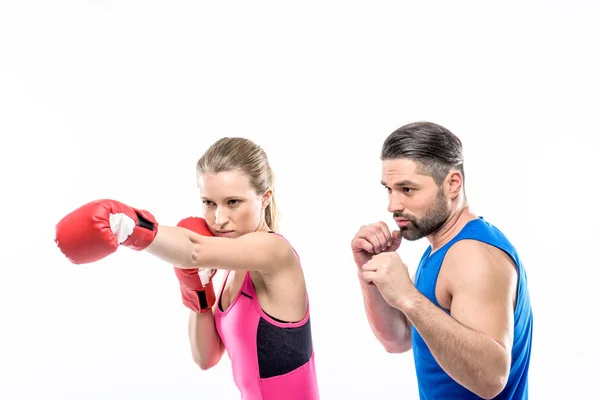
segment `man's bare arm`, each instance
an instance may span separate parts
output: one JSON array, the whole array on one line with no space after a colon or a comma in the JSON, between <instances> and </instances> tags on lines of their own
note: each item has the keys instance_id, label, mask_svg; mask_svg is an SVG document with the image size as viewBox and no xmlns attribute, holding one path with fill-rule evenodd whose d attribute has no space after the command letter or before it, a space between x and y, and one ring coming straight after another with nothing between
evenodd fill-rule
<instances>
[{"instance_id":1,"label":"man's bare arm","mask_svg":"<svg viewBox=\"0 0 600 400\"><path fill-rule=\"evenodd\" d=\"M361 269L374 255L383 252L394 252L398 250L402 239L398 231L391 232L383 220L379 222L362 227L352 241L352 246L355 263L359 269L359 278L365 311L371 329L377 339L389 353L401 353L409 350L412 345L410 324L402 312L388 303L382 296L377 286L363 279Z\"/></svg>"},{"instance_id":2,"label":"man's bare arm","mask_svg":"<svg viewBox=\"0 0 600 400\"><path fill-rule=\"evenodd\" d=\"M412 342L411 323L401 310L397 308L390 306L388 302L382 297L378 289L375 285L366 283L363 279L359 279L363 296L363 301L367 318L372 331L378 340L389 353L402 353L412 349ZM414 284L414 273L411 278Z\"/></svg>"},{"instance_id":3,"label":"man's bare arm","mask_svg":"<svg viewBox=\"0 0 600 400\"><path fill-rule=\"evenodd\" d=\"M435 358L443 369L456 381L482 398L491 399L500 393L506 385L511 363L511 352L513 336L513 298L517 277L514 267L504 259L493 255L486 246L478 242L465 240L457 243L449 250L445 258L443 267L452 278L451 293L452 297L450 315L439 308L416 290L412 291L399 306L423 338Z\"/></svg>"},{"instance_id":4,"label":"man's bare arm","mask_svg":"<svg viewBox=\"0 0 600 400\"><path fill-rule=\"evenodd\" d=\"M402 353L410 350L412 346L411 337L411 329L409 321L405 316L402 311L389 305L381 295L378 289L375 285L367 284L363 279L359 279L363 297L363 301L368 322L374 335L383 346L387 352L394 353Z\"/></svg>"}]
</instances>

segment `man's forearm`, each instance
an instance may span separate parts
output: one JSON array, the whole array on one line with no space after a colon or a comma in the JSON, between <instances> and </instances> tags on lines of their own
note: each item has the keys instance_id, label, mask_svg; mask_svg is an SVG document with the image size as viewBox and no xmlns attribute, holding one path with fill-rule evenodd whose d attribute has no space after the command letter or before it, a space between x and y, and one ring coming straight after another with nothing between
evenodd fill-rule
<instances>
[{"instance_id":1,"label":"man's forearm","mask_svg":"<svg viewBox=\"0 0 600 400\"><path fill-rule=\"evenodd\" d=\"M360 283L363 296L364 305L367 318L373 332L377 338L388 352L395 353L401 353L407 351L411 348L411 329L407 319L399 309L390 306L381 295L376 286L367 284L360 278Z\"/></svg>"},{"instance_id":2,"label":"man's forearm","mask_svg":"<svg viewBox=\"0 0 600 400\"><path fill-rule=\"evenodd\" d=\"M465 326L436 306L416 290L405 297L406 301L399 307L422 337L433 355L442 368L456 381L479 396L485 398L495 397L504 387L510 366L510 352L488 335L473 330Z\"/></svg>"}]
</instances>

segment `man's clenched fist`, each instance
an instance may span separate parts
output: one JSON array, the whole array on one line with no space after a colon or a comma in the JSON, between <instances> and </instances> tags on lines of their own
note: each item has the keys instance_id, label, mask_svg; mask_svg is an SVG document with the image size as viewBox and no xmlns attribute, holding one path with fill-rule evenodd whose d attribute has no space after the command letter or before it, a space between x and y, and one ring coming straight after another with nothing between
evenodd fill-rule
<instances>
[{"instance_id":1,"label":"man's clenched fist","mask_svg":"<svg viewBox=\"0 0 600 400\"><path fill-rule=\"evenodd\" d=\"M375 255L384 252L394 252L399 248L402 238L397 230L392 233L384 222L379 222L362 226L351 242L351 246L356 264L359 269Z\"/></svg>"},{"instance_id":2,"label":"man's clenched fist","mask_svg":"<svg viewBox=\"0 0 600 400\"><path fill-rule=\"evenodd\" d=\"M370 282L375 285L387 303L396 308L402 309L402 302L415 288L406 266L401 259L398 253L394 252L384 252L373 256L368 262L366 262L362 267L359 273L365 282Z\"/></svg>"}]
</instances>

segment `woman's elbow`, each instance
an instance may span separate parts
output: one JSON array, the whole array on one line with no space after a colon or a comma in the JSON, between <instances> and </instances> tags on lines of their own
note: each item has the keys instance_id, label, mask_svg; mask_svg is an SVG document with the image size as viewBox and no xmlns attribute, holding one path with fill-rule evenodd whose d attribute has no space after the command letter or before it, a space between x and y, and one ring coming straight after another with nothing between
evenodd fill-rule
<instances>
[{"instance_id":1,"label":"woman's elbow","mask_svg":"<svg viewBox=\"0 0 600 400\"><path fill-rule=\"evenodd\" d=\"M202 360L195 360L196 365L202 370L205 371L210 369L216 365L217 364L213 362L209 362Z\"/></svg>"},{"instance_id":2,"label":"woman's elbow","mask_svg":"<svg viewBox=\"0 0 600 400\"><path fill-rule=\"evenodd\" d=\"M208 354L202 354L195 352L192 353L192 357L194 362L200 369L205 371L210 369L217 365L222 357L224 353L224 348L221 343L218 350L211 352Z\"/></svg>"},{"instance_id":3,"label":"woman's elbow","mask_svg":"<svg viewBox=\"0 0 600 400\"><path fill-rule=\"evenodd\" d=\"M200 357L194 356L193 359L194 363L202 370L204 371L208 370L212 368L218 363L219 359L220 358L214 357L210 358L206 357Z\"/></svg>"}]
</instances>

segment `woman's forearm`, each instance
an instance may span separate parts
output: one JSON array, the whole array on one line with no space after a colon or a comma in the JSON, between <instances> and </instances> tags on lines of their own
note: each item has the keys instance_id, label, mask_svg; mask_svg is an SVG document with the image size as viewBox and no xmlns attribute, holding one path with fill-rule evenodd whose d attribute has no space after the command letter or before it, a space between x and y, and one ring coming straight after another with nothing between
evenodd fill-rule
<instances>
[{"instance_id":1,"label":"woman's forearm","mask_svg":"<svg viewBox=\"0 0 600 400\"><path fill-rule=\"evenodd\" d=\"M184 228L159 225L156 236L150 245L146 249L147 252L160 259L184 269L189 268L196 268L193 258L195 248L195 244L192 240L190 231Z\"/></svg>"},{"instance_id":2,"label":"woman's forearm","mask_svg":"<svg viewBox=\"0 0 600 400\"><path fill-rule=\"evenodd\" d=\"M189 317L188 331L192 355L194 361L201 369L206 370L211 368L219 362L224 352L224 347L216 328L212 312L200 314L192 311Z\"/></svg>"}]
</instances>

